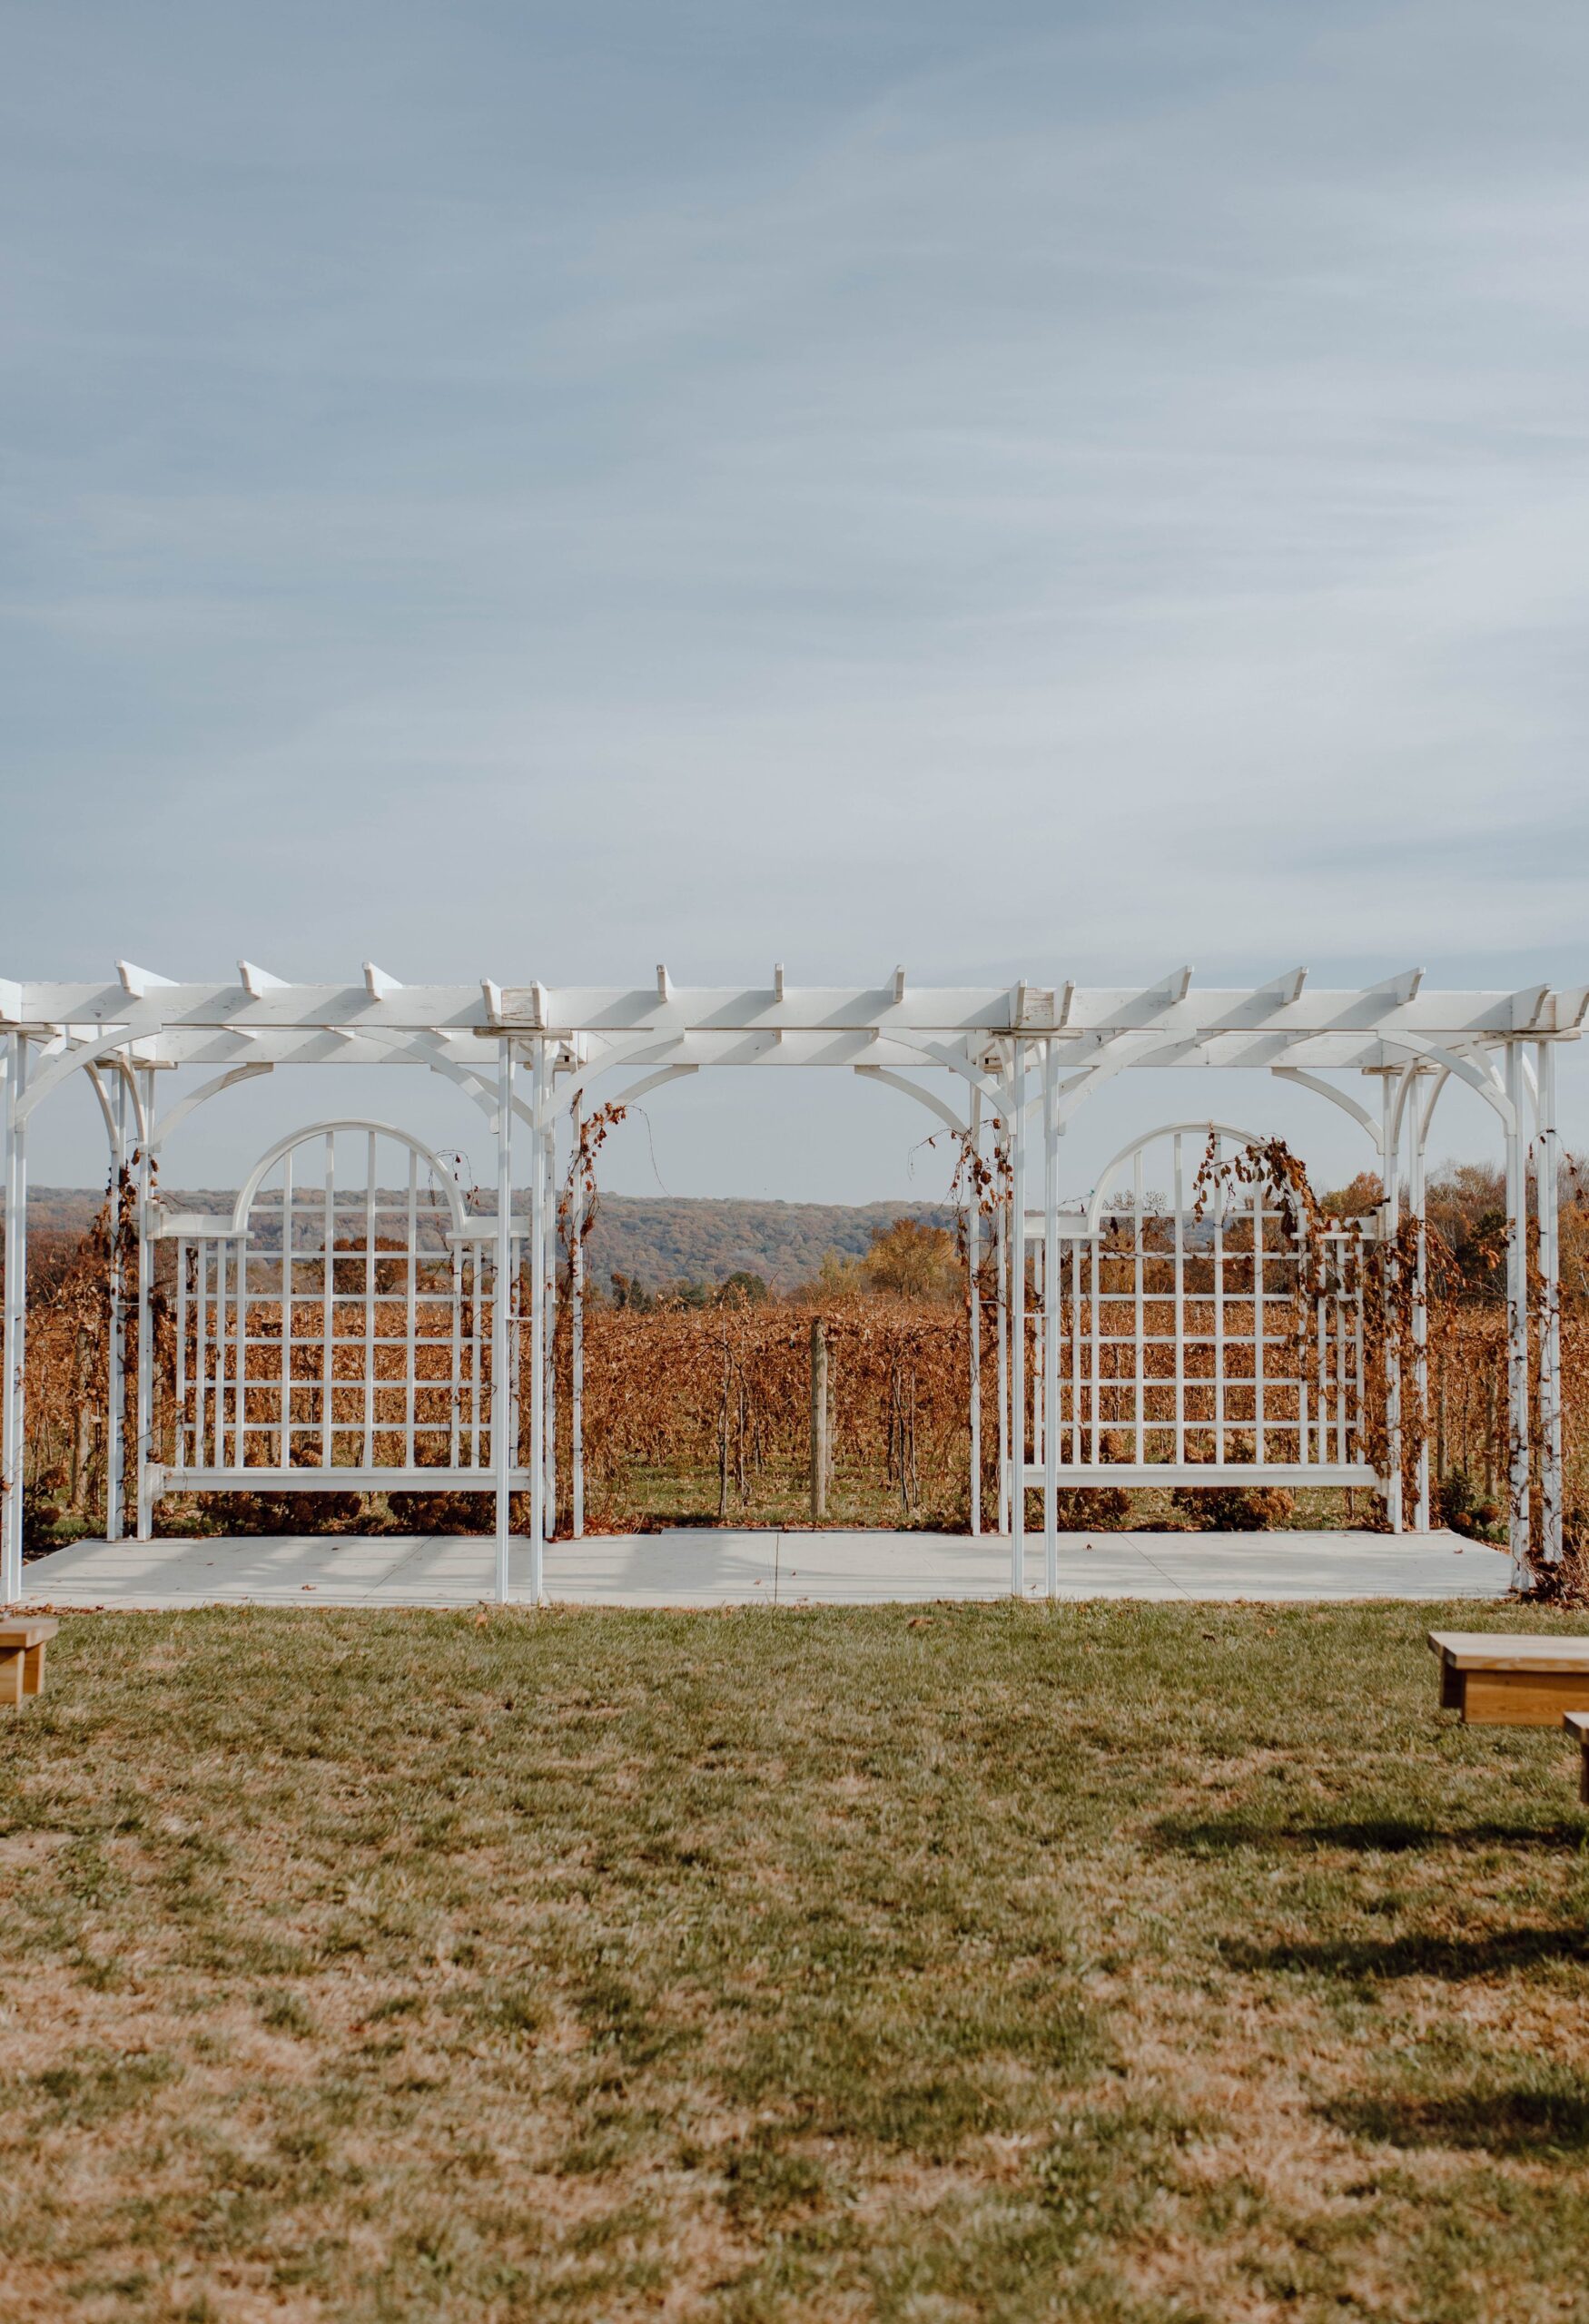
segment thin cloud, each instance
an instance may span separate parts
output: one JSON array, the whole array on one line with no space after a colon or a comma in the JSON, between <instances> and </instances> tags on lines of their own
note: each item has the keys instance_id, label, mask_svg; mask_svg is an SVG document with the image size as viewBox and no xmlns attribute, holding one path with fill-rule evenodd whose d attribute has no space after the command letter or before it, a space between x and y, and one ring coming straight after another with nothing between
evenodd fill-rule
<instances>
[{"instance_id":1,"label":"thin cloud","mask_svg":"<svg viewBox=\"0 0 1589 2324\"><path fill-rule=\"evenodd\" d=\"M11 232L0 403L11 450L0 625L6 708L5 901L10 972L98 972L113 949L183 973L223 972L239 951L304 974L370 954L410 974L740 978L783 956L810 980L881 973L1148 975L1179 956L1235 977L1309 957L1346 978L1423 962L1455 982L1584 977L1584 540L1589 537L1589 320L1579 289L1589 191L1581 116L1589 18L1555 0L1505 18L1485 1L951 7L523 10L284 5L255 15L156 3L29 14L0 101L0 186ZM842 1121L872 1192L903 1190L905 1146L819 1089L800 1122ZM716 1167L721 1121L685 1104L657 1113L672 1184ZM793 1195L808 1166L783 1115L745 1167Z\"/></svg>"}]
</instances>

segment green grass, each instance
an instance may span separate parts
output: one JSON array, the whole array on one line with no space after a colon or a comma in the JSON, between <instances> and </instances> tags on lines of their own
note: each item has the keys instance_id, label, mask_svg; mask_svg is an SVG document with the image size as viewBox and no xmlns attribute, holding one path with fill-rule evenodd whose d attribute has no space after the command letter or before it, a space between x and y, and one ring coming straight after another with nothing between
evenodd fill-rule
<instances>
[{"instance_id":1,"label":"green grass","mask_svg":"<svg viewBox=\"0 0 1589 2324\"><path fill-rule=\"evenodd\" d=\"M228 1611L71 1618L53 1650L49 1694L0 1728L0 2246L7 2319L1589 2319L1589 1853L1564 1737L1458 1728L1439 1711L1425 1629L1473 1610L1114 1606L680 1615ZM1584 1627L1581 1618L1485 1610L1485 1622Z\"/></svg>"}]
</instances>

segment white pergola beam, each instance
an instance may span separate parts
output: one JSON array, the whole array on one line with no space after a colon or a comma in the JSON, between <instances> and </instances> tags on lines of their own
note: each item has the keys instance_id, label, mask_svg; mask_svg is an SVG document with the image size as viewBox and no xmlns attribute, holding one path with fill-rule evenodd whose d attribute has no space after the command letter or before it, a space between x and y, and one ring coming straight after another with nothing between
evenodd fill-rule
<instances>
[{"instance_id":1,"label":"white pergola beam","mask_svg":"<svg viewBox=\"0 0 1589 2324\"><path fill-rule=\"evenodd\" d=\"M249 967L232 983L173 983L124 962L113 984L0 980L0 1022L35 1031L68 1025L147 1039L178 1029L283 1028L384 1031L436 1029L473 1035L735 1031L922 1033L989 1038L1016 1032L1066 1039L1154 1029L1191 1039L1268 1028L1288 1036L1411 1033L1446 1042L1578 1031L1589 1003L1586 988L1442 991L1425 989L1417 970L1362 990L1333 990L1303 986L1300 970L1259 987L1193 989L1185 969L1154 987L1116 990L1062 985L936 989L893 982L883 988L797 988L776 979L765 988L678 988L662 970L656 988L627 989L468 984L402 986L371 962L359 984L288 984Z\"/></svg>"}]
</instances>

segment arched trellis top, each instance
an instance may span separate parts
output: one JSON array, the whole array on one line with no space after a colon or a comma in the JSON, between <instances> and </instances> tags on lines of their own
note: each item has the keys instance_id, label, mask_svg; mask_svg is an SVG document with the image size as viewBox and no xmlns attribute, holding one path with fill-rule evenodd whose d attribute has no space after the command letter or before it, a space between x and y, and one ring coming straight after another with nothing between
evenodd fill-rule
<instances>
[{"instance_id":1,"label":"arched trellis top","mask_svg":"<svg viewBox=\"0 0 1589 2324\"><path fill-rule=\"evenodd\" d=\"M446 1199L453 1234L464 1234L471 1225L457 1182L439 1157L419 1138L397 1126L360 1117L325 1120L286 1134L265 1151L245 1178L234 1203L229 1232L236 1236L247 1232L250 1215L264 1184L273 1169L301 1148L330 1139L341 1133L364 1133L372 1137L389 1139L407 1149L429 1170L432 1183Z\"/></svg>"},{"instance_id":2,"label":"arched trellis top","mask_svg":"<svg viewBox=\"0 0 1589 2324\"><path fill-rule=\"evenodd\" d=\"M1271 1071L1344 1108L1378 1150L1387 1223L1394 1226L1404 1138L1415 1214L1421 1209L1424 1141L1443 1088L1462 1080L1493 1110L1505 1137L1510 1234L1508 1327L1512 1540L1519 1561L1528 1548L1531 1497L1539 1487L1547 1557L1560 1539L1559 1348L1554 1320L1555 1050L1581 1035L1589 986L1436 990L1413 969L1354 990L1323 990L1295 968L1249 986L1199 986L1186 967L1135 986L1086 987L1072 980L962 987L919 986L902 969L867 987L795 986L778 967L765 985L683 988L659 967L653 983L629 988L558 987L535 981L407 985L370 961L346 980L297 984L240 960L234 979L183 982L123 961L105 981L0 980L0 1066L5 1128L5 1366L0 1406L0 1600L20 1589L28 1131L36 1108L83 1070L97 1096L114 1165L132 1168L139 1216L137 1425L140 1534L149 1533L152 1416L147 1251L157 1226L153 1171L165 1140L216 1096L276 1069L311 1065L419 1067L443 1077L484 1111L497 1141L497 1268L505 1281L516 1244L515 1184L528 1195L528 1389L533 1589L555 1462L545 1365L553 1299L558 1122L609 1095L619 1104L702 1069L837 1068L913 1098L961 1139L999 1139L1009 1152L993 1236L1001 1299L1001 1502L1012 1537L1012 1584L1022 1588L1025 1462L1011 1430L1039 1427L1054 1382L1028 1376L1027 1193L1041 1181L1045 1266L1057 1233L1058 1141L1072 1116L1121 1074L1186 1067ZM1538 1366L1545 1450L1543 1477L1532 1478L1528 1128L1533 1123L1545 1320ZM497 1470L498 1589L507 1590L508 1485L519 1472L504 1456ZM399 1128L361 1122L423 1156L459 1221L462 1199L437 1157ZM1042 1476L1048 1580L1054 1586L1057 1548L1052 1466ZM507 1319L497 1314L491 1379L508 1380ZM1377 1076L1378 1105L1361 1104L1340 1077ZM262 1170L328 1125L279 1140ZM973 1302L972 1445L979 1426ZM1398 1474L1383 1481L1387 1507L1397 1522ZM234 1210L234 1230L245 1221L258 1174ZM154 1103L163 1074L176 1079L169 1102ZM528 1184L514 1177L517 1131Z\"/></svg>"},{"instance_id":3,"label":"arched trellis top","mask_svg":"<svg viewBox=\"0 0 1589 2324\"><path fill-rule=\"evenodd\" d=\"M468 1217L447 1166L424 1142L388 1122L340 1117L278 1138L248 1174L230 1214L162 1216L158 1232L175 1247L165 1275L173 1326L169 1415L160 1450L140 1471L152 1492L192 1492L514 1489L527 1482L518 1454L518 1364L509 1355L523 1236L506 1211L494 1219ZM311 1162L300 1177L292 1160L307 1153ZM267 1189L278 1171L274 1218Z\"/></svg>"},{"instance_id":4,"label":"arched trellis top","mask_svg":"<svg viewBox=\"0 0 1589 2324\"><path fill-rule=\"evenodd\" d=\"M1109 1192L1117 1173L1135 1157L1165 1139L1191 1136L1230 1142L1239 1149L1261 1144L1261 1134L1214 1120L1171 1122L1138 1136L1118 1151L1100 1173L1086 1210L1087 1233L1095 1235L1107 1205Z\"/></svg>"}]
</instances>

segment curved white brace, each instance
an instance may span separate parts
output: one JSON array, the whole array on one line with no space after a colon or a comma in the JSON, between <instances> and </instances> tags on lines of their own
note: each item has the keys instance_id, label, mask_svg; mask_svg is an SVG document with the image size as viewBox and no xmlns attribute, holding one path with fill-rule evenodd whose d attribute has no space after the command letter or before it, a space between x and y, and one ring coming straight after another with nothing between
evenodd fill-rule
<instances>
[{"instance_id":1,"label":"curved white brace","mask_svg":"<svg viewBox=\"0 0 1589 2324\"><path fill-rule=\"evenodd\" d=\"M446 1059L427 1059L429 1068L459 1087L478 1104L490 1120L495 1121L498 1107L498 1092L494 1087L471 1069ZM512 1101L514 1116L532 1129L536 1127L536 1117L531 1104L516 1097Z\"/></svg>"},{"instance_id":2,"label":"curved white brace","mask_svg":"<svg viewBox=\"0 0 1589 2324\"><path fill-rule=\"evenodd\" d=\"M395 1126L360 1118L321 1121L296 1129L275 1142L255 1165L236 1197L230 1233L245 1233L248 1215L257 1193L270 1169L288 1153L320 1137L341 1131L363 1132L385 1136L410 1148L429 1165L448 1202L455 1231L462 1232L468 1218L457 1184L438 1156L415 1136Z\"/></svg>"},{"instance_id":3,"label":"curved white brace","mask_svg":"<svg viewBox=\"0 0 1589 2324\"><path fill-rule=\"evenodd\" d=\"M1428 1136L1436 1105L1450 1076L1448 1068L1442 1067L1435 1077L1427 1101L1424 1108L1418 1128L1420 1147L1426 1147Z\"/></svg>"},{"instance_id":4,"label":"curved white brace","mask_svg":"<svg viewBox=\"0 0 1589 2324\"><path fill-rule=\"evenodd\" d=\"M242 1080L275 1070L276 1060L255 1060L229 1068L176 1103L150 1132L133 1068L128 1060L113 1059L128 1078L137 1113L139 1136L162 1149L167 1137L202 1105ZM377 1028L364 1031L360 1039L383 1044L394 1054L406 1049L418 1062L459 1087L493 1119L497 1109L497 1090L471 1068L431 1053L431 1046L410 1031ZM533 1128L533 1116L528 1104L515 1098L515 1114Z\"/></svg>"},{"instance_id":5,"label":"curved white brace","mask_svg":"<svg viewBox=\"0 0 1589 2324\"><path fill-rule=\"evenodd\" d=\"M1100 1172L1088 1206L1088 1234L1095 1234L1110 1181L1120 1166L1160 1139L1188 1133L1209 1134L1239 1141L1245 1146L1262 1145L1263 1139L1257 1134L1233 1125L1207 1120L1164 1124L1136 1138L1116 1154Z\"/></svg>"},{"instance_id":6,"label":"curved white brace","mask_svg":"<svg viewBox=\"0 0 1589 2324\"><path fill-rule=\"evenodd\" d=\"M202 1105L225 1089L246 1079L271 1072L274 1068L271 1063L256 1062L238 1066L214 1078L173 1105L155 1127L151 1140L152 1147L162 1149L166 1139L177 1127Z\"/></svg>"},{"instance_id":7,"label":"curved white brace","mask_svg":"<svg viewBox=\"0 0 1589 2324\"><path fill-rule=\"evenodd\" d=\"M1347 1094L1304 1068L1278 1066L1270 1068L1271 1074L1307 1088L1335 1104L1351 1116L1368 1135L1377 1151L1382 1153L1383 1142L1380 1125L1366 1108Z\"/></svg>"},{"instance_id":8,"label":"curved white brace","mask_svg":"<svg viewBox=\"0 0 1589 2324\"><path fill-rule=\"evenodd\" d=\"M149 1136L149 1118L135 1068L125 1057L113 1055L85 1068L92 1080L101 1076L103 1067L114 1069L120 1077L128 1093L133 1109L134 1137L138 1145L145 1144Z\"/></svg>"},{"instance_id":9,"label":"curved white brace","mask_svg":"<svg viewBox=\"0 0 1589 2324\"><path fill-rule=\"evenodd\" d=\"M1385 1036L1385 1046L1410 1050L1414 1056L1445 1066L1449 1073L1476 1089L1495 1108L1507 1130L1515 1128L1515 1110L1507 1096L1476 1063L1438 1044L1400 1032L1393 1037Z\"/></svg>"},{"instance_id":10,"label":"curved white brace","mask_svg":"<svg viewBox=\"0 0 1589 2324\"><path fill-rule=\"evenodd\" d=\"M990 1075L972 1062L970 1059L936 1041L914 1039L910 1034L902 1032L890 1036L898 1045L914 1048L926 1059L957 1074L991 1098L1002 1105L1006 1086L1002 1075Z\"/></svg>"},{"instance_id":11,"label":"curved white brace","mask_svg":"<svg viewBox=\"0 0 1589 2324\"><path fill-rule=\"evenodd\" d=\"M588 1083L607 1071L618 1069L629 1060L621 1056L594 1060L554 1089L549 1088L538 1126L544 1129L586 1096ZM659 1067L610 1100L602 1101L624 1105L634 1103L652 1089L676 1079L697 1073L702 1069L697 1063ZM533 1129L538 1119L531 1107L516 1098L515 1110ZM467 1069L438 1065L435 1068L460 1079Z\"/></svg>"},{"instance_id":12,"label":"curved white brace","mask_svg":"<svg viewBox=\"0 0 1589 2324\"><path fill-rule=\"evenodd\" d=\"M76 1072L126 1049L133 1039L148 1036L136 1036L124 1029L68 1051L52 1066L45 1068L17 1099L16 1118L25 1123L41 1100ZM122 1060L130 1069L132 1060Z\"/></svg>"},{"instance_id":13,"label":"curved white brace","mask_svg":"<svg viewBox=\"0 0 1589 2324\"><path fill-rule=\"evenodd\" d=\"M890 1068L866 1065L858 1065L851 1068L855 1075L887 1086L913 1098L941 1119L956 1136L968 1136L968 1126L945 1101Z\"/></svg>"},{"instance_id":14,"label":"curved white brace","mask_svg":"<svg viewBox=\"0 0 1589 2324\"><path fill-rule=\"evenodd\" d=\"M99 1104L114 1162L116 1149L116 1127L98 1068L91 1065L86 1069L90 1082Z\"/></svg>"},{"instance_id":15,"label":"curved white brace","mask_svg":"<svg viewBox=\"0 0 1589 2324\"><path fill-rule=\"evenodd\" d=\"M1397 1076L1397 1087L1392 1109L1391 1136L1391 1151L1399 1155L1402 1132L1406 1118L1409 1100L1414 1094L1419 1067L1415 1060L1401 1067Z\"/></svg>"},{"instance_id":16,"label":"curved white brace","mask_svg":"<svg viewBox=\"0 0 1589 2324\"><path fill-rule=\"evenodd\" d=\"M406 1050L415 1062L426 1064L429 1069L453 1083L472 1098L494 1125L498 1109L498 1094L496 1086L477 1070L436 1052L436 1039L407 1029L379 1028L365 1029L360 1039L385 1044L394 1059L401 1061L401 1053ZM517 1098L512 1100L514 1115L533 1129L536 1126L533 1108L525 1101ZM227 1085L222 1081L213 1086L220 1088Z\"/></svg>"},{"instance_id":17,"label":"curved white brace","mask_svg":"<svg viewBox=\"0 0 1589 2324\"><path fill-rule=\"evenodd\" d=\"M1536 1128L1539 1120L1539 1098L1538 1077L1534 1061L1528 1051L1525 1049L1522 1063L1523 1082L1530 1102L1530 1107Z\"/></svg>"},{"instance_id":18,"label":"curved white brace","mask_svg":"<svg viewBox=\"0 0 1589 2324\"><path fill-rule=\"evenodd\" d=\"M1061 1100L1069 1091L1080 1091L1083 1084L1089 1081L1092 1068L1085 1068L1070 1075L1056 1085L1056 1094ZM1038 1090L1026 1100L1022 1111L1022 1118L1041 1112L1043 1103L1041 1073L1035 1077L1040 1084ZM1059 1126L1062 1132L1063 1120L1061 1117ZM1099 1077L1106 1079L1111 1076Z\"/></svg>"},{"instance_id":19,"label":"curved white brace","mask_svg":"<svg viewBox=\"0 0 1589 2324\"><path fill-rule=\"evenodd\" d=\"M659 1068L635 1083L614 1098L604 1102L624 1107L636 1103L653 1089L676 1079L698 1073L700 1067L692 1063Z\"/></svg>"},{"instance_id":20,"label":"curved white brace","mask_svg":"<svg viewBox=\"0 0 1589 2324\"><path fill-rule=\"evenodd\" d=\"M1062 1087L1055 1108L1058 1128L1061 1133L1081 1105L1100 1087L1138 1060L1145 1049L1152 1047L1164 1038L1160 1029L1133 1032L1118 1037L1091 1064Z\"/></svg>"},{"instance_id":21,"label":"curved white brace","mask_svg":"<svg viewBox=\"0 0 1589 2324\"><path fill-rule=\"evenodd\" d=\"M589 1084L606 1073L624 1068L636 1061L636 1052L650 1049L654 1054L658 1045L676 1049L680 1044L676 1037L666 1039L661 1044L654 1032L614 1042L601 1054L590 1057L570 1075L566 1075L555 1094L548 1085L548 1118L583 1097ZM698 1064L659 1066L645 1081L645 1088L658 1086L661 1080L700 1070Z\"/></svg>"}]
</instances>

